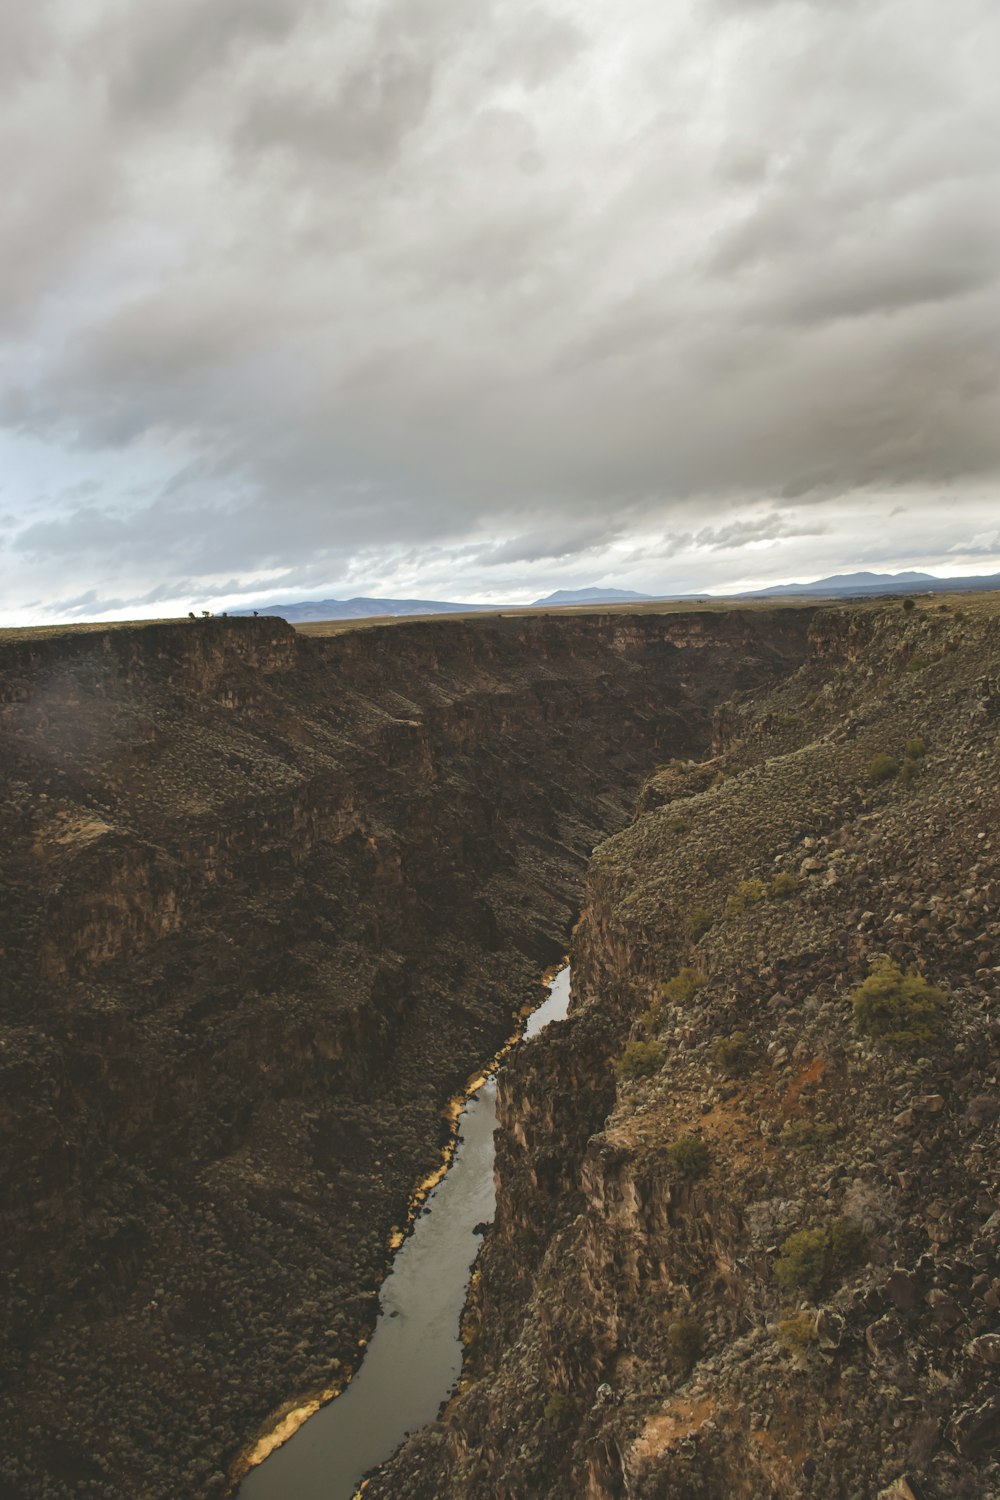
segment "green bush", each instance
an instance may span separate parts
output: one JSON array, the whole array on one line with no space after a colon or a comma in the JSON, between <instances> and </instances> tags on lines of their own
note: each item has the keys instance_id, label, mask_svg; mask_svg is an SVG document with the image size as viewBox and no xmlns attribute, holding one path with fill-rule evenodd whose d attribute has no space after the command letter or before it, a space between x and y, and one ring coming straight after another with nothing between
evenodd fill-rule
<instances>
[{"instance_id":1,"label":"green bush","mask_svg":"<svg viewBox=\"0 0 1000 1500\"><path fill-rule=\"evenodd\" d=\"M779 1136L779 1144L791 1149L818 1149L833 1139L838 1134L838 1127L833 1123L802 1120L794 1120L786 1123Z\"/></svg>"},{"instance_id":2,"label":"green bush","mask_svg":"<svg viewBox=\"0 0 1000 1500\"><path fill-rule=\"evenodd\" d=\"M778 899L784 899L792 897L799 891L801 882L796 875L785 872L780 872L773 877L771 884L771 896Z\"/></svg>"},{"instance_id":3,"label":"green bush","mask_svg":"<svg viewBox=\"0 0 1000 1500\"><path fill-rule=\"evenodd\" d=\"M571 1422L576 1413L576 1404L573 1398L567 1393L555 1391L549 1395L543 1410L543 1417L548 1424L553 1427L564 1427Z\"/></svg>"},{"instance_id":4,"label":"green bush","mask_svg":"<svg viewBox=\"0 0 1000 1500\"><path fill-rule=\"evenodd\" d=\"M695 1136L686 1136L678 1139L668 1148L667 1155L671 1164L680 1175L693 1180L705 1176L709 1170L711 1163L711 1154L707 1143Z\"/></svg>"},{"instance_id":5,"label":"green bush","mask_svg":"<svg viewBox=\"0 0 1000 1500\"><path fill-rule=\"evenodd\" d=\"M873 785L881 784L895 777L899 771L899 765L895 757L886 753L879 753L869 762L868 773L869 782Z\"/></svg>"},{"instance_id":6,"label":"green bush","mask_svg":"<svg viewBox=\"0 0 1000 1500\"><path fill-rule=\"evenodd\" d=\"M786 1239L774 1267L774 1278L780 1286L790 1289L803 1288L816 1291L825 1278L828 1268L829 1238L824 1229L808 1229L795 1232Z\"/></svg>"},{"instance_id":7,"label":"green bush","mask_svg":"<svg viewBox=\"0 0 1000 1500\"><path fill-rule=\"evenodd\" d=\"M661 984L660 990L661 996L666 1001L677 1004L687 1004L705 984L705 977L699 970L691 966L685 966L672 979Z\"/></svg>"},{"instance_id":8,"label":"green bush","mask_svg":"<svg viewBox=\"0 0 1000 1500\"><path fill-rule=\"evenodd\" d=\"M763 881L757 878L742 880L738 885L735 892L728 897L726 909L728 915L739 915L762 901L766 893L766 888Z\"/></svg>"},{"instance_id":9,"label":"green bush","mask_svg":"<svg viewBox=\"0 0 1000 1500\"><path fill-rule=\"evenodd\" d=\"M753 1064L756 1054L745 1033L738 1030L727 1037L719 1039L712 1044L711 1055L716 1065L727 1074L734 1075L746 1072Z\"/></svg>"},{"instance_id":10,"label":"green bush","mask_svg":"<svg viewBox=\"0 0 1000 1500\"><path fill-rule=\"evenodd\" d=\"M652 1075L659 1071L665 1061L665 1051L661 1044L655 1041L632 1040L627 1043L621 1056L615 1066L615 1072L619 1081L629 1081Z\"/></svg>"},{"instance_id":11,"label":"green bush","mask_svg":"<svg viewBox=\"0 0 1000 1500\"><path fill-rule=\"evenodd\" d=\"M647 1036L656 1036L663 1025L663 1014L662 1007L658 1004L653 1004L638 1017L640 1025Z\"/></svg>"},{"instance_id":12,"label":"green bush","mask_svg":"<svg viewBox=\"0 0 1000 1500\"><path fill-rule=\"evenodd\" d=\"M778 1327L778 1339L789 1352L799 1356L805 1355L817 1340L818 1335L815 1315L807 1310L801 1310L789 1314L780 1320Z\"/></svg>"},{"instance_id":13,"label":"green bush","mask_svg":"<svg viewBox=\"0 0 1000 1500\"><path fill-rule=\"evenodd\" d=\"M667 1330L667 1343L669 1363L674 1369L686 1374L697 1361L702 1351L704 1340L701 1324L694 1317L684 1316L671 1321Z\"/></svg>"},{"instance_id":14,"label":"green bush","mask_svg":"<svg viewBox=\"0 0 1000 1500\"><path fill-rule=\"evenodd\" d=\"M865 1247L864 1235L855 1221L847 1217L840 1217L827 1228L815 1228L796 1231L783 1242L779 1256L774 1266L774 1276L778 1285L786 1289L801 1289L816 1293L831 1274L840 1273L860 1259Z\"/></svg>"},{"instance_id":15,"label":"green bush","mask_svg":"<svg viewBox=\"0 0 1000 1500\"><path fill-rule=\"evenodd\" d=\"M903 782L910 782L919 769L926 752L926 744L922 736L917 735L908 740L905 747L904 757L900 769L900 777Z\"/></svg>"},{"instance_id":16,"label":"green bush","mask_svg":"<svg viewBox=\"0 0 1000 1500\"><path fill-rule=\"evenodd\" d=\"M694 908L688 915L685 924L685 933L692 942L696 942L714 926L714 919L708 910L700 906Z\"/></svg>"},{"instance_id":17,"label":"green bush","mask_svg":"<svg viewBox=\"0 0 1000 1500\"><path fill-rule=\"evenodd\" d=\"M947 998L943 990L931 984L916 972L905 974L890 959L880 959L873 966L869 977L850 994L858 1029L872 1036L901 1047L923 1046L934 1042L944 1030Z\"/></svg>"},{"instance_id":18,"label":"green bush","mask_svg":"<svg viewBox=\"0 0 1000 1500\"><path fill-rule=\"evenodd\" d=\"M830 1227L830 1254L831 1268L835 1271L843 1271L860 1259L865 1247L865 1238L862 1230L856 1221L847 1216L842 1216L835 1220Z\"/></svg>"}]
</instances>

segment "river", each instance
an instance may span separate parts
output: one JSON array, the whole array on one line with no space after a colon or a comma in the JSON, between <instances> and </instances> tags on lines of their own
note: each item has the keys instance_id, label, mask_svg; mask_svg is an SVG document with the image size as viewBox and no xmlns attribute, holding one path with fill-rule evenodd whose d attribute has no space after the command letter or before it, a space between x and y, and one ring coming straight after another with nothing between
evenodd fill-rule
<instances>
[{"instance_id":1,"label":"river","mask_svg":"<svg viewBox=\"0 0 1000 1500\"><path fill-rule=\"evenodd\" d=\"M351 1500L364 1474L388 1459L408 1433L434 1419L459 1378L463 1349L459 1335L461 1314L480 1241L477 1229L493 1220L495 1209L493 1136L496 1124L496 1081L492 1074L469 1099L459 1119L457 1145L448 1170L419 1212L414 1228L397 1252L380 1292L380 1313L360 1368L344 1392L310 1417L289 1440L249 1473L239 1489L239 1500ZM554 977L548 998L528 1017L523 1038L528 1042L550 1022L567 1014L571 971L566 967Z\"/></svg>"}]
</instances>

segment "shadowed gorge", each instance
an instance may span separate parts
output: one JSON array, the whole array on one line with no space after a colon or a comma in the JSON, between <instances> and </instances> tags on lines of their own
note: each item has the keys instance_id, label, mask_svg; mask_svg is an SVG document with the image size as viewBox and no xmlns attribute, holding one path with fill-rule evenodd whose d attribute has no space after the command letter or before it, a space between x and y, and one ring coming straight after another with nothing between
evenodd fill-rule
<instances>
[{"instance_id":1,"label":"shadowed gorge","mask_svg":"<svg viewBox=\"0 0 1000 1500\"><path fill-rule=\"evenodd\" d=\"M444 1143L443 1104L511 1032L514 1013L537 996L540 971L564 950L593 845L628 823L643 776L666 757L704 757L738 705L794 673L808 655L812 609L427 622L307 639L273 618L13 635L0 640L0 747L3 759L3 1132L3 1269L9 1288L2 1495L220 1496L229 1490L239 1457L280 1410L345 1378L370 1327L389 1234Z\"/></svg>"}]
</instances>

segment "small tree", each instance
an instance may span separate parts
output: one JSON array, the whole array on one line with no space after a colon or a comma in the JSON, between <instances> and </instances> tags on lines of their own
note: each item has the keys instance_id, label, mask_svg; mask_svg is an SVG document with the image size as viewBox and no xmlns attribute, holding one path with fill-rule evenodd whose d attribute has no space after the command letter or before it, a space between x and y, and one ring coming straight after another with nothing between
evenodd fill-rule
<instances>
[{"instance_id":1,"label":"small tree","mask_svg":"<svg viewBox=\"0 0 1000 1500\"><path fill-rule=\"evenodd\" d=\"M697 1319L689 1316L682 1316L671 1321L668 1327L667 1336L668 1359L671 1366L680 1373L687 1374L697 1361L702 1351L704 1340L703 1330Z\"/></svg>"},{"instance_id":2,"label":"small tree","mask_svg":"<svg viewBox=\"0 0 1000 1500\"><path fill-rule=\"evenodd\" d=\"M663 1065L665 1058L664 1048L657 1041L648 1041L632 1040L627 1043L621 1056L615 1066L615 1072L619 1081L630 1081L655 1074Z\"/></svg>"},{"instance_id":3,"label":"small tree","mask_svg":"<svg viewBox=\"0 0 1000 1500\"><path fill-rule=\"evenodd\" d=\"M881 753L873 757L868 767L868 779L872 785L879 785L893 778L898 774L899 768L898 762L891 754Z\"/></svg>"},{"instance_id":4,"label":"small tree","mask_svg":"<svg viewBox=\"0 0 1000 1500\"><path fill-rule=\"evenodd\" d=\"M720 1038L713 1043L711 1050L712 1059L723 1072L730 1075L737 1075L748 1071L755 1059L756 1054L745 1032L737 1031L724 1038Z\"/></svg>"},{"instance_id":5,"label":"small tree","mask_svg":"<svg viewBox=\"0 0 1000 1500\"><path fill-rule=\"evenodd\" d=\"M699 970L691 966L685 966L670 980L661 984L661 997L670 1003L683 1004L688 1003L705 983L705 978Z\"/></svg>"},{"instance_id":6,"label":"small tree","mask_svg":"<svg viewBox=\"0 0 1000 1500\"><path fill-rule=\"evenodd\" d=\"M789 1313L778 1324L778 1339L789 1352L801 1358L806 1355L818 1339L818 1335L815 1314L806 1310Z\"/></svg>"},{"instance_id":7,"label":"small tree","mask_svg":"<svg viewBox=\"0 0 1000 1500\"><path fill-rule=\"evenodd\" d=\"M780 1254L774 1266L774 1277L779 1286L788 1289L806 1289L816 1292L827 1274L829 1241L825 1229L802 1229L789 1236L782 1245Z\"/></svg>"},{"instance_id":8,"label":"small tree","mask_svg":"<svg viewBox=\"0 0 1000 1500\"><path fill-rule=\"evenodd\" d=\"M714 919L711 914L706 908L699 906L692 909L685 922L685 933L692 942L696 942L710 930L714 924Z\"/></svg>"},{"instance_id":9,"label":"small tree","mask_svg":"<svg viewBox=\"0 0 1000 1500\"><path fill-rule=\"evenodd\" d=\"M784 1289L800 1289L816 1294L830 1274L842 1272L861 1257L865 1247L864 1236L858 1224L851 1218L845 1216L837 1219L827 1228L820 1227L796 1231L783 1242L779 1256L774 1266L774 1279Z\"/></svg>"},{"instance_id":10,"label":"small tree","mask_svg":"<svg viewBox=\"0 0 1000 1500\"><path fill-rule=\"evenodd\" d=\"M905 974L888 957L876 961L869 976L850 996L856 1021L861 1030L872 1036L901 1047L925 1046L937 1040L945 1026L947 998L943 990L931 984L916 972Z\"/></svg>"},{"instance_id":11,"label":"small tree","mask_svg":"<svg viewBox=\"0 0 1000 1500\"><path fill-rule=\"evenodd\" d=\"M681 1176L693 1180L705 1176L711 1167L711 1154L707 1143L697 1136L686 1136L678 1139L668 1148L667 1155L672 1166Z\"/></svg>"},{"instance_id":12,"label":"small tree","mask_svg":"<svg viewBox=\"0 0 1000 1500\"><path fill-rule=\"evenodd\" d=\"M727 900L726 911L728 915L740 915L750 908L757 905L763 900L766 893L766 888L763 881L758 878L749 878L741 881Z\"/></svg>"}]
</instances>

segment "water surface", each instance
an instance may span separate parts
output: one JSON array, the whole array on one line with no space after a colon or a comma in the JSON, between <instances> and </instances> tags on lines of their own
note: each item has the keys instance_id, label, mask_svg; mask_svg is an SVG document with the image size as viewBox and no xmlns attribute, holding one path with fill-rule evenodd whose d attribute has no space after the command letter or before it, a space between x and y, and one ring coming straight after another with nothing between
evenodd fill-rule
<instances>
[{"instance_id":1,"label":"water surface","mask_svg":"<svg viewBox=\"0 0 1000 1500\"><path fill-rule=\"evenodd\" d=\"M496 1082L492 1075L468 1102L459 1119L457 1147L448 1171L428 1197L412 1232L396 1254L380 1293L380 1314L361 1367L344 1393L316 1412L287 1443L246 1476L239 1491L239 1500L351 1500L363 1475L389 1458L409 1432L433 1420L458 1380L464 1350L458 1333L472 1267L481 1242L475 1228L491 1221L495 1212L493 1135L496 1123ZM569 968L555 976L548 998L529 1016L524 1035L528 1041L553 1020L566 1015L569 998Z\"/></svg>"}]
</instances>

